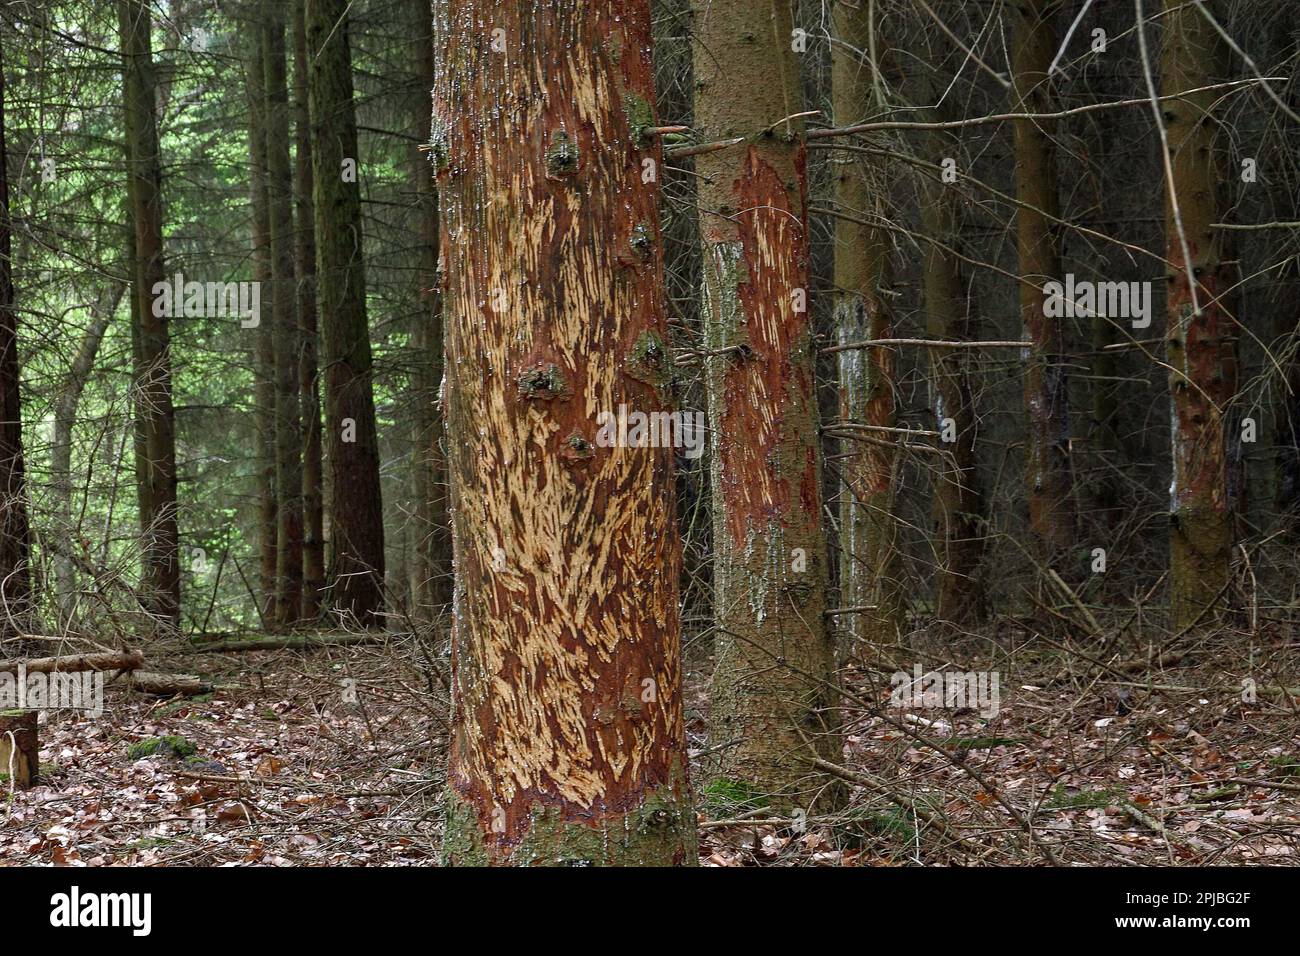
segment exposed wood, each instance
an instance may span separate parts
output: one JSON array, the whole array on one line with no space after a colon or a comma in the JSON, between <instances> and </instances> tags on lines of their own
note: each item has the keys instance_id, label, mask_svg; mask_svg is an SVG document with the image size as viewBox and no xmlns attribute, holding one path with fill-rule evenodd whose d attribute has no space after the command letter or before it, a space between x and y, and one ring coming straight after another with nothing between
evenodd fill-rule
<instances>
[{"instance_id":1,"label":"exposed wood","mask_svg":"<svg viewBox=\"0 0 1300 956\"><path fill-rule=\"evenodd\" d=\"M37 712L33 710L23 711L0 711L0 774L5 778L0 785L0 791L7 791L11 786L15 789L28 789L39 782L39 754Z\"/></svg>"}]
</instances>

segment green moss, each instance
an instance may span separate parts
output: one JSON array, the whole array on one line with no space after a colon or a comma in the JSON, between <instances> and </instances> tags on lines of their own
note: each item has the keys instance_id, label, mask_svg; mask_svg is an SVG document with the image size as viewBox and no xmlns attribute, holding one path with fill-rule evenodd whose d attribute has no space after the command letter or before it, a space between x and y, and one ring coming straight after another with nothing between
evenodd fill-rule
<instances>
[{"instance_id":1,"label":"green moss","mask_svg":"<svg viewBox=\"0 0 1300 956\"><path fill-rule=\"evenodd\" d=\"M1300 776L1300 758L1288 755L1284 755L1273 758L1269 761L1269 765L1274 771L1283 776Z\"/></svg>"},{"instance_id":2,"label":"green moss","mask_svg":"<svg viewBox=\"0 0 1300 956\"><path fill-rule=\"evenodd\" d=\"M579 154L577 145L565 131L559 129L553 133L551 143L546 154L546 162L549 175L553 177L567 177L576 173L579 165Z\"/></svg>"},{"instance_id":3,"label":"green moss","mask_svg":"<svg viewBox=\"0 0 1300 956\"><path fill-rule=\"evenodd\" d=\"M517 382L520 395L528 399L550 400L561 396L565 393L567 386L562 372L555 364L528 370L520 376Z\"/></svg>"},{"instance_id":4,"label":"green moss","mask_svg":"<svg viewBox=\"0 0 1300 956\"><path fill-rule=\"evenodd\" d=\"M442 852L446 865L467 866L505 865L520 866L649 866L694 865L697 860L696 820L687 797L684 776L679 770L673 783L647 792L641 803L623 813L604 813L591 822L561 819L561 808L534 804L530 810L528 826L516 844L490 854L474 807L449 786L445 796L446 817Z\"/></svg>"},{"instance_id":5,"label":"green moss","mask_svg":"<svg viewBox=\"0 0 1300 956\"><path fill-rule=\"evenodd\" d=\"M635 254L643 260L649 259L654 249L654 238L651 229L643 223L639 223L634 227L630 241L630 245Z\"/></svg>"},{"instance_id":6,"label":"green moss","mask_svg":"<svg viewBox=\"0 0 1300 956\"><path fill-rule=\"evenodd\" d=\"M429 155L436 171L440 172L449 167L449 149L447 131L444 125L435 119L432 126L429 144Z\"/></svg>"},{"instance_id":7,"label":"green moss","mask_svg":"<svg viewBox=\"0 0 1300 956\"><path fill-rule=\"evenodd\" d=\"M723 778L715 778L705 786L702 793L706 808L715 815L733 815L737 813L766 807L769 802L768 796L746 781Z\"/></svg>"},{"instance_id":8,"label":"green moss","mask_svg":"<svg viewBox=\"0 0 1300 956\"><path fill-rule=\"evenodd\" d=\"M646 140L646 130L653 128L655 124L653 111L650 105L644 98L633 92L629 91L625 95L623 104L633 141L637 148L643 148Z\"/></svg>"},{"instance_id":9,"label":"green moss","mask_svg":"<svg viewBox=\"0 0 1300 956\"><path fill-rule=\"evenodd\" d=\"M574 433L565 442L571 457L585 459L594 456L594 447L590 441L580 434Z\"/></svg>"},{"instance_id":10,"label":"green moss","mask_svg":"<svg viewBox=\"0 0 1300 956\"><path fill-rule=\"evenodd\" d=\"M138 760L149 756L164 755L181 758L188 757L196 753L198 747L184 737L173 735L149 738L132 744L128 749L128 755L131 760Z\"/></svg>"},{"instance_id":11,"label":"green moss","mask_svg":"<svg viewBox=\"0 0 1300 956\"><path fill-rule=\"evenodd\" d=\"M639 336L634 344L628 363L628 373L637 379L652 385L657 389L665 389L670 386L673 380L673 365L668 346L658 334L652 331L645 331Z\"/></svg>"}]
</instances>

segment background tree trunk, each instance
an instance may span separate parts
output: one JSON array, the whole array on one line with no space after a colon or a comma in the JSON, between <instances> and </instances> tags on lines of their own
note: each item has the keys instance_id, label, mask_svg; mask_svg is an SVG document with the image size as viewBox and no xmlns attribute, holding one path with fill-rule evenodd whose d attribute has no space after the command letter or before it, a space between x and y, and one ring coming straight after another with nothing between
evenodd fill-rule
<instances>
[{"instance_id":1,"label":"background tree trunk","mask_svg":"<svg viewBox=\"0 0 1300 956\"><path fill-rule=\"evenodd\" d=\"M316 303L316 255L311 136L308 102L308 67L304 0L291 0L294 59L293 83L294 91L295 157L294 180L295 222L295 267L299 329L301 348L299 365L300 415L302 422L303 575L302 618L310 620L318 616L326 585L321 417L317 359L318 347Z\"/></svg>"},{"instance_id":2,"label":"background tree trunk","mask_svg":"<svg viewBox=\"0 0 1300 956\"><path fill-rule=\"evenodd\" d=\"M146 605L160 627L176 630L180 622L180 585L175 436L169 326L169 317L154 315L154 285L166 280L162 231L161 169L155 111L155 81L151 50L150 8L141 0L119 0L119 16L123 70L124 131L128 170L128 191L133 229L133 319L137 323L134 386L139 433L137 471L140 484L140 521L143 538L143 589Z\"/></svg>"},{"instance_id":3,"label":"background tree trunk","mask_svg":"<svg viewBox=\"0 0 1300 956\"><path fill-rule=\"evenodd\" d=\"M454 716L445 853L450 863L677 864L694 862L696 837L687 779L681 692L678 595L681 553L675 518L672 450L664 447L608 447L600 442L600 412L664 410L669 406L672 368L667 345L658 208L660 161L655 125L649 4L646 0L461 0L439 6L433 144L444 214L442 243L448 323L446 397L457 577L453 651Z\"/></svg>"},{"instance_id":4,"label":"background tree trunk","mask_svg":"<svg viewBox=\"0 0 1300 956\"><path fill-rule=\"evenodd\" d=\"M1237 332L1231 294L1237 276L1224 232L1210 227L1225 213L1223 154L1217 147L1213 114L1216 98L1213 92L1191 94L1161 103L1173 182L1167 183L1166 232L1169 284L1167 303L1167 359L1171 369L1173 481L1171 488L1170 593L1172 626L1188 627L1221 598L1228 583L1235 535L1228 445L1237 438L1227 434L1228 412L1237 390ZM1196 7L1166 0L1161 75L1162 94L1168 95L1208 86L1228 73L1227 47ZM1188 269L1194 273L1197 284L1194 292Z\"/></svg>"},{"instance_id":5,"label":"background tree trunk","mask_svg":"<svg viewBox=\"0 0 1300 956\"><path fill-rule=\"evenodd\" d=\"M12 225L10 216L6 145L4 135L5 95L3 54L0 50L0 641L11 639L27 629L31 598L30 552L31 542L26 496L22 433L17 317L14 306L11 249Z\"/></svg>"},{"instance_id":6,"label":"background tree trunk","mask_svg":"<svg viewBox=\"0 0 1300 956\"><path fill-rule=\"evenodd\" d=\"M415 541L411 575L413 613L417 620L430 621L451 603L451 539L448 513L443 419L437 399L443 373L443 314L438 282L439 213L437 192L427 153L411 147L410 165L413 191L417 201L421 239L417 273L419 304L411 340L414 369L412 376L412 519ZM413 60L417 67L411 93L412 122L422 144L428 143L431 131L429 93L434 80L434 54L430 0L409 0L408 7L414 21Z\"/></svg>"},{"instance_id":7,"label":"background tree trunk","mask_svg":"<svg viewBox=\"0 0 1300 956\"><path fill-rule=\"evenodd\" d=\"M74 525L72 509L73 489L71 471L74 429L80 400L93 368L102 340L126 289L125 282L113 281L101 291L91 309L90 323L84 331L55 404L54 433L51 452L51 471L56 500L56 509L62 522L63 548L77 548L75 533L81 529ZM67 554L60 552L55 559L58 598L65 613L72 611L76 589L76 580L73 562Z\"/></svg>"},{"instance_id":8,"label":"background tree trunk","mask_svg":"<svg viewBox=\"0 0 1300 956\"><path fill-rule=\"evenodd\" d=\"M885 445L848 439L841 442L840 468L842 472L840 604L845 607L875 606L874 610L843 616L845 635L856 645L860 640L875 645L896 641L905 623L905 604L900 581L899 526L894 503L898 462L897 449ZM886 216L887 172L882 160L848 152L835 155L834 195L839 211L859 221L835 220L836 329L841 343L894 337L894 318L890 298L892 242L886 230L865 223ZM836 4L833 11L832 93L836 127L864 122L873 111L884 108L874 94L877 65L870 61L872 5L866 0ZM889 428L896 426L896 348L881 347L838 352L840 415L845 421ZM890 436L882 433L866 437L888 440Z\"/></svg>"},{"instance_id":9,"label":"background tree trunk","mask_svg":"<svg viewBox=\"0 0 1300 956\"><path fill-rule=\"evenodd\" d=\"M299 402L299 369L301 345L296 296L292 174L289 155L290 123L287 93L284 12L279 0L270 0L263 5L266 46L264 61L267 180L270 239L272 320L270 328L275 340L275 484L277 491L277 542L275 623L288 628L300 619L303 587L303 513L302 442Z\"/></svg>"},{"instance_id":10,"label":"background tree trunk","mask_svg":"<svg viewBox=\"0 0 1300 956\"><path fill-rule=\"evenodd\" d=\"M1054 221L1060 219L1054 147L1046 121L1023 119L1014 122L1017 242L1021 280L1019 287L1020 312L1025 339L1031 342L1024 377L1024 397L1027 423L1026 460L1030 526L1042 558L1048 561L1065 554L1075 542L1075 516L1070 455L1069 399L1066 368L1064 319L1045 317L1044 283L1063 280ZM1059 46L1053 21L1058 4L1047 0L1021 0L1015 6L1015 43L1012 67L1012 112L1045 113L1057 108L1049 93L1048 71Z\"/></svg>"},{"instance_id":11,"label":"background tree trunk","mask_svg":"<svg viewBox=\"0 0 1300 956\"><path fill-rule=\"evenodd\" d=\"M975 450L976 420L969 350L930 349L936 429L942 433L937 447L945 454L939 460L932 502L932 523L937 561L936 617L959 626L983 620L986 600L979 574L985 543L985 506L978 480ZM927 334L932 339L950 341L972 338L973 317L956 248L960 242L955 186L928 178L921 192L923 241L922 292ZM956 159L955 144L945 136L931 135L930 156ZM942 434L948 430L955 440L945 441Z\"/></svg>"},{"instance_id":12,"label":"background tree trunk","mask_svg":"<svg viewBox=\"0 0 1300 956\"><path fill-rule=\"evenodd\" d=\"M312 132L313 177L317 251L317 287L325 376L325 442L331 492L331 545L329 578L333 608L368 625L377 623L384 604L385 555L378 447L372 384L372 359L365 298L365 274L359 179L361 174L352 87L346 0L307 0L308 84Z\"/></svg>"},{"instance_id":13,"label":"background tree trunk","mask_svg":"<svg viewBox=\"0 0 1300 956\"><path fill-rule=\"evenodd\" d=\"M790 3L755 4L746 0L696 0L694 10L695 125L703 142L746 137L738 146L697 157L704 280L703 319L712 446L716 652L711 708L711 737L719 757L718 777L771 794L775 804L805 806L825 789L825 780L808 772L808 736L821 756L838 760L841 746L831 727L829 681L834 663L833 641L825 622L828 553L821 517L821 458L811 318L803 121L786 119L803 110Z\"/></svg>"},{"instance_id":14,"label":"background tree trunk","mask_svg":"<svg viewBox=\"0 0 1300 956\"><path fill-rule=\"evenodd\" d=\"M274 622L278 550L278 499L276 483L276 367L274 314L259 317L259 323L252 331L254 342L253 362L258 501L259 587L261 594L261 620ZM267 302L273 314L273 266L271 244L271 217L268 187L266 84L267 37L262 22L260 0L250 8L250 21L252 61L246 64L249 107L250 179L252 217L252 255L254 280L261 289L272 293Z\"/></svg>"}]
</instances>

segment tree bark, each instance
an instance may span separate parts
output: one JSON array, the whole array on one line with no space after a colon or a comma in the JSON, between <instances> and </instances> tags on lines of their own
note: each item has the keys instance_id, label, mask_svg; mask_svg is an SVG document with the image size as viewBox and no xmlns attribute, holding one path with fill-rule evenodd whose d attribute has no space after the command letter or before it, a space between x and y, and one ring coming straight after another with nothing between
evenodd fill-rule
<instances>
[{"instance_id":1,"label":"tree bark","mask_svg":"<svg viewBox=\"0 0 1300 956\"><path fill-rule=\"evenodd\" d=\"M1017 245L1020 269L1019 299L1024 338L1030 342L1024 377L1024 399L1027 421L1026 480L1030 525L1040 557L1051 563L1075 544L1076 523L1070 454L1070 429L1064 319L1046 317L1044 283L1062 279L1055 223L1060 216L1054 143L1047 121L1022 119L1013 122L1017 208ZM1012 64L1012 112L1046 113L1056 108L1049 93L1048 71L1059 46L1053 21L1058 5L1050 0L1022 0L1014 5L1015 43Z\"/></svg>"},{"instance_id":2,"label":"tree bark","mask_svg":"<svg viewBox=\"0 0 1300 956\"><path fill-rule=\"evenodd\" d=\"M6 145L4 137L5 91L3 72L3 54L0 50L0 642L12 639L26 630L31 605L30 554L31 545L23 449L17 315L15 310L11 252L12 224L10 216Z\"/></svg>"},{"instance_id":3,"label":"tree bark","mask_svg":"<svg viewBox=\"0 0 1300 956\"><path fill-rule=\"evenodd\" d=\"M433 148L443 212L442 256L447 310L447 426L457 576L452 654L454 709L444 855L451 864L665 865L695 862L696 836L688 783L681 694L678 594L681 548L676 526L671 448L603 444L600 413L626 408L652 414L669 408L672 373L662 296L662 254L657 207L661 158L656 136L648 0L455 0L438 6Z\"/></svg>"},{"instance_id":4,"label":"tree bark","mask_svg":"<svg viewBox=\"0 0 1300 956\"><path fill-rule=\"evenodd\" d=\"M930 349L933 380L932 396L941 452L932 501L932 523L937 560L935 595L937 618L959 626L979 622L985 615L985 594L979 575L985 544L985 503L978 481L975 452L976 420L969 349ZM922 285L926 330L931 339L950 341L971 339L973 320L956 246L961 242L954 186L928 179L921 190L923 245ZM945 136L930 136L931 156L955 159L955 144ZM946 431L953 440L943 440Z\"/></svg>"},{"instance_id":5,"label":"tree bark","mask_svg":"<svg viewBox=\"0 0 1300 956\"><path fill-rule=\"evenodd\" d=\"M712 460L715 573L716 660L711 705L711 734L719 759L717 777L769 794L775 806L807 806L820 795L830 795L825 776L808 772L810 757L839 758L840 744L832 729L830 681L834 659L833 639L825 622L828 553L821 518L821 461L811 321L805 154L802 121L786 119L803 111L790 3L755 4L746 0L695 0L695 124L704 142L745 137L743 145L698 156L704 286L702 293Z\"/></svg>"},{"instance_id":6,"label":"tree bark","mask_svg":"<svg viewBox=\"0 0 1300 956\"><path fill-rule=\"evenodd\" d=\"M305 0L291 2L294 57L295 165L294 186L296 228L295 237L295 266L299 329L301 344L299 368L300 412L302 423L303 574L302 618L308 620L318 617L326 585L321 416L318 364L318 344L316 302L316 254L311 137L308 103L308 65L305 20Z\"/></svg>"},{"instance_id":7,"label":"tree bark","mask_svg":"<svg viewBox=\"0 0 1300 956\"><path fill-rule=\"evenodd\" d=\"M284 12L279 0L270 0L263 5L266 42L264 65L267 182L270 240L272 319L271 330L275 340L275 485L277 492L277 540L275 621L279 627L290 627L301 618L303 583L303 513L302 440L299 402L300 342L298 308L296 297L292 174L289 155L290 123L287 93Z\"/></svg>"},{"instance_id":8,"label":"tree bark","mask_svg":"<svg viewBox=\"0 0 1300 956\"><path fill-rule=\"evenodd\" d=\"M141 0L118 0L123 64L124 128L133 237L133 267L132 284L135 355L134 383L136 419L138 423L137 466L143 548L143 590L146 606L161 629L177 630L180 623L180 580L175 437L169 323L169 316L154 315L154 286L166 281L162 227L161 169L155 111L155 77L151 51L150 7Z\"/></svg>"},{"instance_id":9,"label":"tree bark","mask_svg":"<svg viewBox=\"0 0 1300 956\"><path fill-rule=\"evenodd\" d=\"M264 316L252 330L257 474L260 618L267 622L274 622L278 551L278 499L276 483L276 362L273 316ZM261 290L273 290L273 264L271 246L271 216L269 203L265 69L267 38L262 26L260 5L256 1L249 11L250 19L246 25L252 34L249 45L252 58L246 65L246 83L249 105L250 190L253 277Z\"/></svg>"},{"instance_id":10,"label":"tree bark","mask_svg":"<svg viewBox=\"0 0 1300 956\"><path fill-rule=\"evenodd\" d=\"M83 654L36 658L26 658L22 660L0 660L0 673L18 673L20 663L26 673L46 673L88 671L115 671L134 670L144 665L144 653L137 649L123 651L99 652Z\"/></svg>"},{"instance_id":11,"label":"tree bark","mask_svg":"<svg viewBox=\"0 0 1300 956\"><path fill-rule=\"evenodd\" d=\"M27 789L39 783L39 753L37 712L33 710L0 711L0 774L7 778L5 785L1 788L7 791L10 779L15 789Z\"/></svg>"},{"instance_id":12,"label":"tree bark","mask_svg":"<svg viewBox=\"0 0 1300 956\"><path fill-rule=\"evenodd\" d=\"M367 321L356 123L353 102L346 0L307 0L306 23L309 56L308 87L313 140L312 148L317 257L317 290L323 337L323 364L325 371L325 441L331 491L331 545L329 578L333 608L367 625L380 623L384 600L385 555L378 447L372 385L372 360Z\"/></svg>"},{"instance_id":13,"label":"tree bark","mask_svg":"<svg viewBox=\"0 0 1300 956\"><path fill-rule=\"evenodd\" d=\"M875 606L872 610L843 617L845 635L855 647L860 641L874 646L897 640L905 622L905 602L900 581L899 524L895 511L896 478L899 462L896 448L844 439L839 460L842 473L840 520L841 549L840 604L845 607ZM836 329L841 343L894 338L894 316L890 298L892 242L886 230L846 219L835 220ZM836 127L866 121L875 103L874 80L880 65L870 61L872 5L866 0L836 3L833 10L832 95ZM846 421L893 428L897 419L895 388L896 348L878 347L866 351L850 350L838 353L839 415ZM889 176L884 163L847 153L835 160L835 199L840 210L859 219L884 218Z\"/></svg>"},{"instance_id":14,"label":"tree bark","mask_svg":"<svg viewBox=\"0 0 1300 956\"><path fill-rule=\"evenodd\" d=\"M1231 291L1237 279L1225 232L1211 228L1225 212L1223 152L1215 141L1214 93L1194 93L1161 103L1173 176L1166 195L1166 238L1169 267L1167 353L1170 374L1173 474L1171 489L1170 592L1172 627L1185 628L1222 604L1228 581L1235 537L1232 481L1227 418L1237 390L1238 338ZM1162 94L1173 95L1209 85L1228 75L1227 47L1200 11L1177 0L1166 0L1161 75ZM1194 292L1189 268L1197 279Z\"/></svg>"},{"instance_id":15,"label":"tree bark","mask_svg":"<svg viewBox=\"0 0 1300 956\"><path fill-rule=\"evenodd\" d=\"M445 433L437 396L443 374L443 308L438 286L439 211L438 197L427 154L412 146L410 157L411 180L417 201L421 241L419 245L418 280L419 307L411 338L414 367L411 383L413 466L411 470L412 514L415 542L411 573L412 609L416 620L431 621L449 606L451 598L451 537L447 505ZM412 122L422 144L427 143L431 132L429 92L434 80L434 54L430 0L410 0L409 8L414 20L413 58L418 70L413 78L411 98Z\"/></svg>"},{"instance_id":16,"label":"tree bark","mask_svg":"<svg viewBox=\"0 0 1300 956\"><path fill-rule=\"evenodd\" d=\"M51 476L56 498L56 510L60 518L66 547L73 548L81 526L74 526L72 510L73 488L71 474L73 435L80 400L91 374L102 340L126 289L125 282L115 280L102 289L91 309L90 323L84 331L55 404L54 430L51 453ZM73 561L65 553L57 553L55 559L58 598L65 613L72 611L76 589L76 579Z\"/></svg>"}]
</instances>

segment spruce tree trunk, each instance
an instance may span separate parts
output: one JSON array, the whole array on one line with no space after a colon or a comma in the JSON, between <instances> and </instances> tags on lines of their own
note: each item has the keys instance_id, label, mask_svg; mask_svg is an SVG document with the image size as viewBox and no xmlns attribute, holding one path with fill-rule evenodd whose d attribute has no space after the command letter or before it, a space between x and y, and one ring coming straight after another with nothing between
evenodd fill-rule
<instances>
[{"instance_id":1,"label":"spruce tree trunk","mask_svg":"<svg viewBox=\"0 0 1300 956\"><path fill-rule=\"evenodd\" d=\"M302 443L299 398L299 368L301 344L296 293L292 174L289 155L290 123L287 90L283 8L278 0L269 0L263 6L266 41L264 65L267 191L270 226L271 294L271 330L275 340L275 484L277 491L277 542L275 623L284 629L300 620L303 588L303 514Z\"/></svg>"},{"instance_id":2,"label":"spruce tree trunk","mask_svg":"<svg viewBox=\"0 0 1300 956\"><path fill-rule=\"evenodd\" d=\"M143 558L142 591L146 606L160 628L175 630L180 624L180 582L175 437L169 328L169 317L154 315L154 286L166 280L162 230L161 170L155 112L155 75L152 61L150 7L141 0L119 0L119 19L123 68L124 133L128 174L128 194L133 232L133 265L132 274L135 412L137 423L137 466Z\"/></svg>"},{"instance_id":3,"label":"spruce tree trunk","mask_svg":"<svg viewBox=\"0 0 1300 956\"><path fill-rule=\"evenodd\" d=\"M1067 552L1075 540L1075 510L1073 498L1064 318L1046 318L1044 283L1062 280L1055 221L1060 218L1054 146L1045 120L1020 119L1014 122L1017 211L1017 243L1021 279L1019 296L1022 325L1029 347L1024 377L1024 398L1027 421L1026 452L1026 481L1030 524L1040 556L1049 562ZM1045 113L1055 108L1049 92L1048 70L1059 46L1052 18L1058 5L1050 0L1021 0L1015 5L1015 43L1012 66L1012 112Z\"/></svg>"},{"instance_id":4,"label":"spruce tree trunk","mask_svg":"<svg viewBox=\"0 0 1300 956\"><path fill-rule=\"evenodd\" d=\"M365 270L359 182L363 172L358 155L346 0L307 0L308 84L311 126L317 257L317 292L322 338L325 393L324 435L331 490L329 578L332 608L367 625L379 624L384 603L385 557L378 445L372 385L372 357L365 298Z\"/></svg>"},{"instance_id":5,"label":"spruce tree trunk","mask_svg":"<svg viewBox=\"0 0 1300 956\"><path fill-rule=\"evenodd\" d=\"M985 503L978 482L975 453L976 421L969 349L929 349L933 376L932 395L937 430L942 434L937 446L942 452L934 479L932 521L936 566L936 618L960 626L982 621L986 608L980 569L985 543ZM960 241L956 197L953 185L927 179L921 195L922 230L929 241L923 243L923 298L927 335L933 339L947 341L970 339L974 322L957 251ZM943 137L931 136L931 156L956 159L953 142Z\"/></svg>"},{"instance_id":6,"label":"spruce tree trunk","mask_svg":"<svg viewBox=\"0 0 1300 956\"><path fill-rule=\"evenodd\" d=\"M413 370L411 386L413 404L411 486L413 502L414 555L411 564L412 611L416 620L431 621L451 604L451 539L447 502L444 426L437 396L443 374L443 305L437 285L439 234L438 196L427 153L412 147L409 160L414 194L417 198L420 238L417 276L419 305L411 338ZM417 67L411 91L411 121L421 144L427 143L431 132L430 91L435 76L431 0L408 0L408 8L413 20L413 60Z\"/></svg>"},{"instance_id":7,"label":"spruce tree trunk","mask_svg":"<svg viewBox=\"0 0 1300 956\"><path fill-rule=\"evenodd\" d=\"M307 86L308 68L305 20L305 0L291 0L294 57L293 80L295 139L294 195L295 213L295 268L299 330L301 345L298 374L302 428L303 569L302 619L315 619L320 610L326 584L321 417L317 356L318 352L316 301L316 254L311 139Z\"/></svg>"},{"instance_id":8,"label":"spruce tree trunk","mask_svg":"<svg viewBox=\"0 0 1300 956\"><path fill-rule=\"evenodd\" d=\"M75 536L82 529L74 526L72 503L73 489L71 473L74 429L79 404L107 328L126 290L125 283L115 279L102 290L91 310L90 323L84 331L55 404L54 431L51 452L51 476L56 499L56 510L62 523L63 549L75 548ZM72 558L62 550L54 555L58 598L65 613L71 613L75 604L76 574Z\"/></svg>"},{"instance_id":9,"label":"spruce tree trunk","mask_svg":"<svg viewBox=\"0 0 1300 956\"><path fill-rule=\"evenodd\" d=\"M276 482L276 368L273 307L274 276L271 249L271 218L268 187L265 66L267 55L267 41L259 2L250 8L250 19L246 25L251 32L250 47L252 60L246 64L246 85L249 103L250 190L253 275L261 290L271 293L257 326L250 330L254 341L253 362L258 504L259 582L262 621L274 622L278 550L278 500Z\"/></svg>"},{"instance_id":10,"label":"spruce tree trunk","mask_svg":"<svg viewBox=\"0 0 1300 956\"><path fill-rule=\"evenodd\" d=\"M22 434L17 316L15 311L11 251L12 225L10 217L6 146L4 137L5 97L3 54L0 50L0 641L6 641L27 630L27 617L31 602L30 559L31 540L27 509Z\"/></svg>"},{"instance_id":11,"label":"spruce tree trunk","mask_svg":"<svg viewBox=\"0 0 1300 956\"><path fill-rule=\"evenodd\" d=\"M1196 93L1161 102L1173 179L1166 197L1166 239L1169 268L1167 355L1170 373L1172 451L1170 593L1172 627L1181 629L1200 619L1209 621L1228 584L1235 533L1228 445L1237 437L1228 433L1228 412L1237 390L1237 331L1231 291L1237 277L1223 231L1211 228L1225 214L1223 152L1215 137L1215 93ZM1228 73L1227 47L1212 26L1194 6L1166 0L1161 75L1162 94L1174 95L1221 81ZM1223 11L1213 2L1205 6L1224 23ZM1189 267L1196 277L1195 291L1188 274Z\"/></svg>"},{"instance_id":12,"label":"spruce tree trunk","mask_svg":"<svg viewBox=\"0 0 1300 956\"><path fill-rule=\"evenodd\" d=\"M453 654L454 713L445 851L449 863L651 865L694 863L696 852L682 714L678 595L681 548L676 525L671 447L611 447L599 413L666 411L671 403L672 365L667 343L658 203L661 170L655 120L648 0L453 0L437 7L433 149L443 213L442 253L447 311L447 422L456 570Z\"/></svg>"},{"instance_id":13,"label":"spruce tree trunk","mask_svg":"<svg viewBox=\"0 0 1300 956\"><path fill-rule=\"evenodd\" d=\"M790 3L755 4L746 0L697 0L694 4L695 125L703 142L745 137L738 146L697 157L704 284L702 295L712 459L715 574L716 660L711 703L712 745L719 759L717 778L770 794L775 806L807 806L819 795L832 793L807 764L815 756L839 758L828 685L833 673L834 645L825 620L828 554L821 518L821 463L811 315L803 122L786 119L803 111Z\"/></svg>"},{"instance_id":14,"label":"spruce tree trunk","mask_svg":"<svg viewBox=\"0 0 1300 956\"><path fill-rule=\"evenodd\" d=\"M871 441L842 440L840 466L843 477L840 517L842 564L840 574L840 604L847 608L874 605L875 609L842 617L846 637L876 646L896 640L905 624L905 604L900 581L899 525L895 511L896 475L899 465L897 449L874 442L890 439L887 433L870 433ZM835 220L836 329L841 344L870 339L886 339L894 336L894 318L890 298L892 244L886 230L848 219ZM837 3L833 9L835 42L832 46L832 95L836 127L863 122L885 104L875 102L873 66L870 60L872 5L865 0L854 3ZM838 352L840 415L846 421L887 428L896 426L896 350L888 347ZM880 160L848 152L835 155L835 200L840 211L857 220L871 221L884 216L889 174Z\"/></svg>"}]
</instances>

